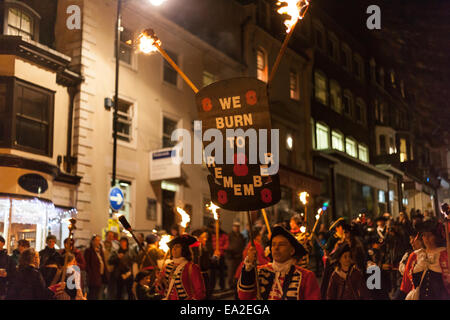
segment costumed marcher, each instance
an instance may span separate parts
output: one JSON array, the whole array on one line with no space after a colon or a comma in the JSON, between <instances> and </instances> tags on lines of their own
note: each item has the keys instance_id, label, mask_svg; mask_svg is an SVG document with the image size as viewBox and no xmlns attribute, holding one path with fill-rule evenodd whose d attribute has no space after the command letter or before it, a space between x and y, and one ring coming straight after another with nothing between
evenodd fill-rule
<instances>
[{"instance_id":1,"label":"costumed marcher","mask_svg":"<svg viewBox=\"0 0 450 320\"><path fill-rule=\"evenodd\" d=\"M147 244L145 248L147 255L142 251L140 251L137 257L138 269L141 271L146 271L150 274L151 282L151 287L156 278L157 266L159 260L163 258L165 254L163 250L158 247L158 243L161 238L156 234L152 233L147 236L145 241Z\"/></svg>"},{"instance_id":2,"label":"costumed marcher","mask_svg":"<svg viewBox=\"0 0 450 320\"><path fill-rule=\"evenodd\" d=\"M248 250L238 283L238 295L240 300L252 300L258 297L258 287L262 300L320 300L320 292L317 280L313 272L303 268L297 264L298 260L307 253L303 247L297 240L294 235L283 227L279 226L275 226L272 231L272 236L270 240L270 254L273 259L273 263L269 263L261 266L256 266L256 260L257 254L256 249L252 247ZM254 272L257 267L257 273Z\"/></svg>"},{"instance_id":3,"label":"costumed marcher","mask_svg":"<svg viewBox=\"0 0 450 320\"><path fill-rule=\"evenodd\" d=\"M88 282L88 300L98 300L102 298L101 294L108 280L108 272L106 268L106 263L104 253L101 244L101 240L100 236L94 235L91 240L90 247L86 249L84 253L84 257L86 262L86 267Z\"/></svg>"},{"instance_id":4,"label":"costumed marcher","mask_svg":"<svg viewBox=\"0 0 450 320\"><path fill-rule=\"evenodd\" d=\"M116 282L116 286L117 290L115 299L122 300L124 292L127 292L127 300L131 300L135 297L132 292L133 280L132 268L134 263L136 259L135 255L135 251L130 248L128 238L126 237L122 237L119 242L120 247L119 250L113 252L109 259L108 263L114 266L111 276Z\"/></svg>"},{"instance_id":5,"label":"costumed marcher","mask_svg":"<svg viewBox=\"0 0 450 320\"><path fill-rule=\"evenodd\" d=\"M344 218L342 217L337 220L330 226L329 231L331 234L328 238L327 242L324 247L324 254L323 258L324 268L323 276L321 284L321 296L326 297L327 290L330 277L334 270L334 264L337 262L331 258L332 252L336 250L336 246L344 242L344 229L349 229L350 227L346 222Z\"/></svg>"},{"instance_id":6,"label":"costumed marcher","mask_svg":"<svg viewBox=\"0 0 450 320\"><path fill-rule=\"evenodd\" d=\"M406 296L406 294L401 290L401 286L403 281L409 281L408 277L403 280L404 274L406 267L406 265L410 255L415 251L423 248L423 244L419 233L410 236L410 246L404 255L399 263L399 267L398 269L401 279L400 287L399 287L394 295L393 300L404 300ZM409 282L408 287L412 287L413 285L414 284L410 283Z\"/></svg>"},{"instance_id":7,"label":"costumed marcher","mask_svg":"<svg viewBox=\"0 0 450 320\"><path fill-rule=\"evenodd\" d=\"M3 249L5 244L5 239L0 235L0 300L4 300L6 295L8 283L10 282L14 275L16 270L16 265L12 257L8 256L6 249Z\"/></svg>"},{"instance_id":8,"label":"costumed marcher","mask_svg":"<svg viewBox=\"0 0 450 320\"><path fill-rule=\"evenodd\" d=\"M450 272L447 257L447 251L445 245L445 236L444 227L439 223L431 220L415 226L421 235L424 248L415 251L410 255L405 268L401 289L407 295L405 300L446 300L450 299Z\"/></svg>"},{"instance_id":9,"label":"costumed marcher","mask_svg":"<svg viewBox=\"0 0 450 320\"><path fill-rule=\"evenodd\" d=\"M296 214L291 217L290 222L291 232L305 249L307 252L307 254L303 256L299 263L300 266L306 269L310 269L309 262L309 258L313 248L311 238L311 233L307 232L303 220L299 214ZM305 229L302 233L301 227L305 228Z\"/></svg>"},{"instance_id":10,"label":"costumed marcher","mask_svg":"<svg viewBox=\"0 0 450 320\"><path fill-rule=\"evenodd\" d=\"M156 287L151 285L152 281L152 276L151 272L145 270L139 272L136 276L135 281L136 285L135 288L136 300L161 300L163 297L157 292Z\"/></svg>"},{"instance_id":11,"label":"costumed marcher","mask_svg":"<svg viewBox=\"0 0 450 320\"><path fill-rule=\"evenodd\" d=\"M221 290L224 291L226 288L226 272L225 253L229 246L229 237L227 233L223 230L219 228L219 241L218 250L216 250L216 236L215 232L211 232L210 237L211 235L212 248L214 249L214 253L212 258L212 262L210 268L210 290L214 291L216 284L217 278L219 278L219 285ZM209 229L214 230L214 227Z\"/></svg>"},{"instance_id":12,"label":"costumed marcher","mask_svg":"<svg viewBox=\"0 0 450 320\"><path fill-rule=\"evenodd\" d=\"M226 257L228 272L228 282L229 288L236 288L236 284L235 275L236 271L240 264L242 260L242 253L245 247L245 240L243 236L240 231L240 222L234 222L233 224L232 231L229 235L229 246L226 252Z\"/></svg>"},{"instance_id":13,"label":"costumed marcher","mask_svg":"<svg viewBox=\"0 0 450 320\"><path fill-rule=\"evenodd\" d=\"M168 245L171 251L172 261L164 267L162 272L158 280L164 300L203 300L206 295L206 290L199 266L192 262L192 254L189 246L197 242L196 238L186 234L184 234L175 238L168 243Z\"/></svg>"},{"instance_id":14,"label":"costumed marcher","mask_svg":"<svg viewBox=\"0 0 450 320\"><path fill-rule=\"evenodd\" d=\"M329 282L326 299L329 300L369 300L369 294L365 279L362 273L353 260L351 256L351 249L350 245L346 243L337 250L335 254L337 260L337 264Z\"/></svg>"},{"instance_id":15,"label":"costumed marcher","mask_svg":"<svg viewBox=\"0 0 450 320\"><path fill-rule=\"evenodd\" d=\"M193 253L193 262L199 266L202 274L206 290L206 301L211 297L212 291L210 290L209 279L209 269L211 264L211 260L213 253L212 243L208 239L210 235L207 229L197 229L192 232L192 235L196 237L198 241L192 245L190 247Z\"/></svg>"}]
</instances>

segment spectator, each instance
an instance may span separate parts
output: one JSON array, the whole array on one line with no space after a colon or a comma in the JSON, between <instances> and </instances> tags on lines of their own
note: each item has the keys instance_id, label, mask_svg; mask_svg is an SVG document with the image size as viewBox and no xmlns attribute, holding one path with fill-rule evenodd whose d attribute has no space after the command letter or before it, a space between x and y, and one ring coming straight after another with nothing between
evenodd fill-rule
<instances>
[{"instance_id":1,"label":"spectator","mask_svg":"<svg viewBox=\"0 0 450 320\"><path fill-rule=\"evenodd\" d=\"M56 262L57 264L62 265L61 258L61 257L55 248L56 242L56 236L55 236L51 234L47 236L46 240L46 244L47 244L45 248L39 252L40 258L40 267L44 266L48 264L46 260L51 259Z\"/></svg>"},{"instance_id":2,"label":"spectator","mask_svg":"<svg viewBox=\"0 0 450 320\"><path fill-rule=\"evenodd\" d=\"M109 260L113 252L119 250L119 244L117 240L115 240L116 236L116 233L112 231L107 231L105 236L105 240L103 242L103 250L106 263L106 269L109 276L113 272L114 266L109 264ZM117 290L115 281L113 281L112 277L109 277L108 281L106 294L105 298L109 300L115 299Z\"/></svg>"},{"instance_id":3,"label":"spectator","mask_svg":"<svg viewBox=\"0 0 450 320\"><path fill-rule=\"evenodd\" d=\"M124 291L126 291L128 300L133 300L133 295L132 291L133 281L132 268L133 264L136 260L134 253L129 246L129 242L127 237L122 237L120 240L120 249L114 252L109 259L109 263L114 266L113 271L111 275L111 279L117 283L117 288L116 299L122 299Z\"/></svg>"},{"instance_id":4,"label":"spectator","mask_svg":"<svg viewBox=\"0 0 450 320\"><path fill-rule=\"evenodd\" d=\"M85 290L86 268L86 262L83 255L81 251L75 247L75 240L73 239L66 238L64 241L64 247L65 248L60 251L61 256L63 256L66 254L66 250L69 250L75 257L76 261L76 265L79 267L81 279L80 281L81 285L81 289L84 291ZM70 245L70 250L69 248Z\"/></svg>"},{"instance_id":5,"label":"spectator","mask_svg":"<svg viewBox=\"0 0 450 320\"><path fill-rule=\"evenodd\" d=\"M37 269L40 264L40 256L38 252L36 252L34 248L30 248L23 251L20 257L18 270L11 283L8 288L7 299L10 300L48 300L52 299L54 295L47 287L41 274Z\"/></svg>"},{"instance_id":6,"label":"spectator","mask_svg":"<svg viewBox=\"0 0 450 320\"><path fill-rule=\"evenodd\" d=\"M17 265L18 265L21 253L26 249L30 248L30 244L28 240L22 239L18 241L18 247L15 249L14 249L12 254L11 257L15 263Z\"/></svg>"},{"instance_id":7,"label":"spectator","mask_svg":"<svg viewBox=\"0 0 450 320\"><path fill-rule=\"evenodd\" d=\"M161 300L163 297L156 291L155 286L151 286L152 280L152 274L147 271L140 271L137 275L135 281L135 295L137 300Z\"/></svg>"},{"instance_id":8,"label":"spectator","mask_svg":"<svg viewBox=\"0 0 450 320\"><path fill-rule=\"evenodd\" d=\"M6 295L8 283L9 283L14 275L15 271L15 264L13 259L7 254L7 250L3 249L5 244L5 239L0 235L0 300L4 300Z\"/></svg>"},{"instance_id":9,"label":"spectator","mask_svg":"<svg viewBox=\"0 0 450 320\"><path fill-rule=\"evenodd\" d=\"M86 268L88 280L88 300L98 300L101 298L101 294L103 287L107 282L108 278L108 272L106 268L106 263L103 251L101 245L101 241L100 236L94 235L91 240L90 247L86 249L84 255L86 263Z\"/></svg>"}]
</instances>

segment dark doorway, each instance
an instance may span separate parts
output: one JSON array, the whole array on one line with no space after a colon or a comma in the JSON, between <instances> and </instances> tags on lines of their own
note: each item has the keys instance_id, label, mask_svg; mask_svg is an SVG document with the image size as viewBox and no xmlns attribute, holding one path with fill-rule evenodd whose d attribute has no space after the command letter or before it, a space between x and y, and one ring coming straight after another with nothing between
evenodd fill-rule
<instances>
[{"instance_id":1,"label":"dark doorway","mask_svg":"<svg viewBox=\"0 0 450 320\"><path fill-rule=\"evenodd\" d=\"M175 192L163 189L162 192L162 218L163 229L170 233L170 230L171 226L175 224L174 208L175 200Z\"/></svg>"}]
</instances>

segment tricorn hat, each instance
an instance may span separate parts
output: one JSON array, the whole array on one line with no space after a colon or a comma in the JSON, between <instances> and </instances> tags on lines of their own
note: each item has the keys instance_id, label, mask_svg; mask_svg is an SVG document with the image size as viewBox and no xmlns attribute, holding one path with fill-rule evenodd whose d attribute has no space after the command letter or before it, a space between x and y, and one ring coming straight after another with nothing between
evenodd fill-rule
<instances>
[{"instance_id":1,"label":"tricorn hat","mask_svg":"<svg viewBox=\"0 0 450 320\"><path fill-rule=\"evenodd\" d=\"M168 243L168 245L171 249L175 244L180 244L183 246L189 246L197 242L197 239L187 234L183 234L183 235L177 237L172 240Z\"/></svg>"},{"instance_id":2,"label":"tricorn hat","mask_svg":"<svg viewBox=\"0 0 450 320\"><path fill-rule=\"evenodd\" d=\"M436 242L438 246L444 246L445 244L446 237L445 236L445 228L443 224L436 221L430 220L419 223L419 224L416 225L416 231L417 231L422 234L426 232L431 232L436 238Z\"/></svg>"},{"instance_id":3,"label":"tricorn hat","mask_svg":"<svg viewBox=\"0 0 450 320\"><path fill-rule=\"evenodd\" d=\"M295 237L293 234L286 229L280 225L276 225L272 230L272 233L270 241L270 249L272 246L272 239L275 237L280 235L286 238L294 248L295 250L294 257L300 258L307 254L307 252L303 246Z\"/></svg>"},{"instance_id":4,"label":"tricorn hat","mask_svg":"<svg viewBox=\"0 0 450 320\"><path fill-rule=\"evenodd\" d=\"M330 226L329 231L330 231L334 228L340 226L344 226L346 223L345 219L342 217L341 217L338 219Z\"/></svg>"},{"instance_id":5,"label":"tricorn hat","mask_svg":"<svg viewBox=\"0 0 450 320\"><path fill-rule=\"evenodd\" d=\"M157 242L161 239L160 238L157 234L153 233L150 234L146 236L146 240L147 244L152 244Z\"/></svg>"}]
</instances>

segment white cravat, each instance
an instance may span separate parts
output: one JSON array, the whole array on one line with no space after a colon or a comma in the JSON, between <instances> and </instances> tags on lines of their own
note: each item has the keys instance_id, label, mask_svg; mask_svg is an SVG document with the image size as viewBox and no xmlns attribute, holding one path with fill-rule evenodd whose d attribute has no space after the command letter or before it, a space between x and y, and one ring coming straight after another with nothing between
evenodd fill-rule
<instances>
[{"instance_id":1,"label":"white cravat","mask_svg":"<svg viewBox=\"0 0 450 320\"><path fill-rule=\"evenodd\" d=\"M280 276L285 276L289 271L291 267L291 266L295 264L295 259L291 259L281 263L274 261L272 264L273 269L275 272L275 276L274 283L278 288L282 295L283 294L283 290L281 284L279 280Z\"/></svg>"}]
</instances>

